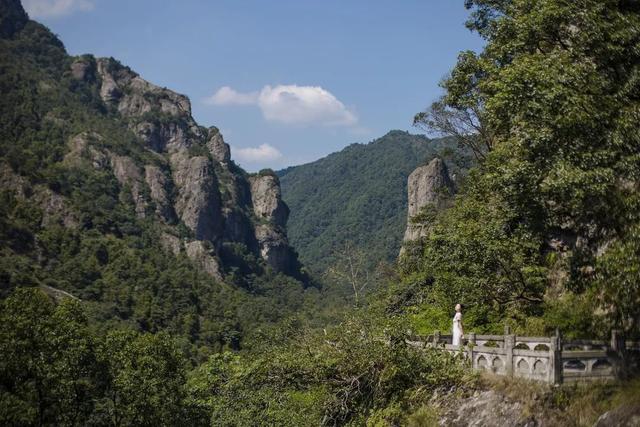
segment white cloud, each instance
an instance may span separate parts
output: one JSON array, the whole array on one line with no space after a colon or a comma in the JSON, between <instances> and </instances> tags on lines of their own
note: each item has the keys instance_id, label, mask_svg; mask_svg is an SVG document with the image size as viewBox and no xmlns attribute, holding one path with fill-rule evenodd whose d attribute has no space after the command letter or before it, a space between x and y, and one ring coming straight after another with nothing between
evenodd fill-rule
<instances>
[{"instance_id":1,"label":"white cloud","mask_svg":"<svg viewBox=\"0 0 640 427\"><path fill-rule=\"evenodd\" d=\"M234 158L242 162L265 162L277 160L282 157L282 153L272 146L265 143L257 147L239 148L232 148L231 152Z\"/></svg>"},{"instance_id":2,"label":"white cloud","mask_svg":"<svg viewBox=\"0 0 640 427\"><path fill-rule=\"evenodd\" d=\"M22 0L25 9L31 18L54 18L70 14L77 11L85 11L92 10L94 6L93 0Z\"/></svg>"},{"instance_id":3,"label":"white cloud","mask_svg":"<svg viewBox=\"0 0 640 427\"><path fill-rule=\"evenodd\" d=\"M205 99L204 102L209 105L251 105L257 103L259 94L255 92L253 93L240 93L228 86L224 86L211 96Z\"/></svg>"},{"instance_id":4,"label":"white cloud","mask_svg":"<svg viewBox=\"0 0 640 427\"><path fill-rule=\"evenodd\" d=\"M254 105L260 108L264 117L267 121L278 122L286 124L301 124L305 125L318 124L329 126L354 126L358 121L357 116L332 94L328 91L318 86L279 85L273 86L267 85L262 88L260 92L240 93L227 86L221 88L210 97L205 99L205 103L216 105Z\"/></svg>"}]
</instances>

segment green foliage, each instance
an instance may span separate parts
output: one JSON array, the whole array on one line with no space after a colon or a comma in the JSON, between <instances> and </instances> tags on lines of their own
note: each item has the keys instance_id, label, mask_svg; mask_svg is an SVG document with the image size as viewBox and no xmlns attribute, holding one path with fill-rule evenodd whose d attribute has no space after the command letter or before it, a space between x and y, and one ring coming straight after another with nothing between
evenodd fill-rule
<instances>
[{"instance_id":1,"label":"green foliage","mask_svg":"<svg viewBox=\"0 0 640 427\"><path fill-rule=\"evenodd\" d=\"M625 236L611 245L603 256L598 258L596 266L596 276L591 291L595 295L595 300L609 309L601 316L600 322L605 321L610 328L621 327L631 337L640 337L640 226L634 225Z\"/></svg>"},{"instance_id":2,"label":"green foliage","mask_svg":"<svg viewBox=\"0 0 640 427\"><path fill-rule=\"evenodd\" d=\"M103 398L100 403L100 410L108 414L114 425L175 425L185 423L185 419L189 414L185 402L185 360L167 334L161 333L154 335L146 334L142 335L129 331L115 331L107 334L98 351L97 359L105 367L106 385Z\"/></svg>"},{"instance_id":3,"label":"green foliage","mask_svg":"<svg viewBox=\"0 0 640 427\"><path fill-rule=\"evenodd\" d=\"M406 275L418 275L426 285L412 295L415 307L435 304L439 310L451 311L456 302L465 304L465 323L477 330L495 330L504 322L520 330L548 330L561 326L569 335L605 335L608 328L617 327L637 336L638 326L637 247L639 158L638 119L638 40L631 29L640 26L640 10L627 2L590 0L573 3L555 0L469 0L466 6L473 11L468 24L488 41L482 53L464 52L442 87L447 91L439 101L439 112L472 113L478 124L478 135L487 147L482 164L469 176L463 190L449 210L438 216L425 245L421 263L411 266ZM438 122L429 111L416 119L438 131Z\"/></svg>"},{"instance_id":4,"label":"green foliage","mask_svg":"<svg viewBox=\"0 0 640 427\"><path fill-rule=\"evenodd\" d=\"M91 327L103 331L124 325L137 331L154 333L166 331L179 338L180 348L192 363L206 359L212 353L249 344L246 339L257 327L271 327L305 305L311 316L325 309L318 303L322 295L314 290L306 291L301 283L269 272L246 247L222 252L231 259L225 280L232 285L218 283L182 255L172 256L161 244L163 233L169 232L183 239L194 235L182 222L169 228L149 215L143 220L136 213L130 187L118 183L106 155L90 160L70 155L72 138L81 134L88 143L83 154L108 152L129 157L139 168L149 163L166 169L166 159L149 151L129 129L130 123L116 111L111 111L101 99L99 77L89 75L82 81L71 74L71 62L80 58L90 70L96 70L96 59L89 55L74 59L67 55L61 42L45 26L29 21L24 28L9 37L0 37L0 159L0 181L4 184L0 196L0 297L6 297L14 288L41 286L54 292L68 292L84 301ZM153 110L134 120L179 127L190 133L182 118ZM132 72L112 58L105 65L115 74ZM189 151L193 155L209 156L205 146L194 144ZM233 174L247 174L235 165L231 165ZM150 191L143 185L142 195L148 197Z\"/></svg>"},{"instance_id":5,"label":"green foliage","mask_svg":"<svg viewBox=\"0 0 640 427\"><path fill-rule=\"evenodd\" d=\"M106 335L97 335L90 330L81 302L67 298L57 305L38 289L17 289L1 303L0 317L3 327L0 334L0 422L4 425L156 425L199 424L198 412L187 403L184 374L185 360L167 334L152 335L126 331L113 331Z\"/></svg>"},{"instance_id":6,"label":"green foliage","mask_svg":"<svg viewBox=\"0 0 640 427\"><path fill-rule=\"evenodd\" d=\"M216 355L192 373L189 383L191 392L200 406L208 408L212 414L212 425L363 425L365 420L385 420L390 424L402 423L408 410L437 388L447 388L465 383L464 368L460 361L444 352L418 350L407 346L397 323L372 321L372 312L360 318L353 318L325 332L301 329L299 324L292 324L288 333L270 339L273 344L261 348L259 352L245 355Z\"/></svg>"},{"instance_id":7,"label":"green foliage","mask_svg":"<svg viewBox=\"0 0 640 427\"><path fill-rule=\"evenodd\" d=\"M452 139L432 139L399 131L391 131L386 135L367 144L353 144L343 150L311 163L279 171L283 198L291 210L288 226L288 234L293 245L300 254L301 261L315 273L322 273L336 262L334 250L350 242L367 253L367 264L372 270L380 261L391 262L397 257L406 223L407 195L407 177L415 168L426 163L438 155L447 162L451 172L459 174L471 166L471 153L460 149Z\"/></svg>"}]
</instances>

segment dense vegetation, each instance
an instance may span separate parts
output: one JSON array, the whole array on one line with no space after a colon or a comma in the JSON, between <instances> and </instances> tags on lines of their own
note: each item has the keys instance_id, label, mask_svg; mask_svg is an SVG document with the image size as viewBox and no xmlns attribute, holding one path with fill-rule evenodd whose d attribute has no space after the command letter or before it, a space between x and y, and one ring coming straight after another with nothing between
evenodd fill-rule
<instances>
[{"instance_id":1,"label":"dense vegetation","mask_svg":"<svg viewBox=\"0 0 640 427\"><path fill-rule=\"evenodd\" d=\"M65 161L70 139L81 132L92 132L102 135L92 144L138 161L157 163L159 158L146 150L119 115L105 106L98 93L99 84L72 78L70 66L74 58L67 55L63 45L47 28L26 18L18 2L2 2L0 19L3 29L15 27L0 39L0 183L0 296L5 297L18 287L39 287L53 293L62 290L82 300L94 327L106 330L119 323L143 332L167 331L180 338L181 348L192 361L204 360L211 353L250 344L250 331L276 323L304 306L308 314L322 308L318 291L284 275L273 273L243 248L229 247L225 254L231 267L225 284L216 282L182 255L175 256L162 248L160 236L162 229L151 215L143 219L137 216L129 189L119 184L110 168L99 169L77 162ZM182 224L174 224L177 230L186 235L190 231Z\"/></svg>"},{"instance_id":2,"label":"dense vegetation","mask_svg":"<svg viewBox=\"0 0 640 427\"><path fill-rule=\"evenodd\" d=\"M473 147L482 160L451 208L437 218L425 243L422 256L407 263L404 290L415 304L415 321L425 330L446 324L451 307L458 302L466 306L466 323L477 330L495 330L509 322L517 332L546 333L558 326L566 335L604 336L610 328L619 328L632 337L640 335L640 305L638 235L640 204L639 76L640 8L637 2L610 0L561 1L557 0L471 0L466 3L473 11L468 26L486 38L486 47L481 53L463 52L449 77L442 82L446 94L425 112L416 115L416 122L440 130L464 128L465 123L473 123L478 131Z\"/></svg>"},{"instance_id":3,"label":"dense vegetation","mask_svg":"<svg viewBox=\"0 0 640 427\"><path fill-rule=\"evenodd\" d=\"M407 206L407 177L417 167L425 164L438 155L447 162L451 172L459 177L472 164L469 150L461 149L452 138L430 139L422 135L414 135L401 131L392 131L368 144L352 144L343 150L311 163L279 171L283 197L291 210L288 226L289 236L305 265L315 273L323 273L336 262L338 249L348 244L365 252L367 267L373 268L380 262L393 262L398 254L406 224Z\"/></svg>"},{"instance_id":4,"label":"dense vegetation","mask_svg":"<svg viewBox=\"0 0 640 427\"><path fill-rule=\"evenodd\" d=\"M406 344L407 329L448 329L452 304L463 302L467 330L493 331L509 323L517 333L545 333L558 326L565 335L601 336L615 326L635 338L640 332L640 204L640 145L638 129L640 114L640 5L626 0L466 0L472 12L468 26L487 39L482 53L465 52L443 85L445 96L415 120L433 129L455 135L469 123L478 128L477 138L462 139L479 161L446 211L426 216L431 228L419 254L403 260L398 271L387 274L389 286L365 308L357 309L340 324L322 329L308 319L318 306L317 289L303 290L296 280L268 274L252 274L240 287L214 284L185 259L166 255L157 247L154 228L132 214L133 207L110 176L58 165L70 127L102 124L116 132L112 142L125 150L137 150L125 128L98 105L91 107L94 96L64 77L69 64L61 45L44 27L32 22L13 37L3 37L14 28L0 18L0 53L2 134L3 170L24 178L23 193L37 196L45 188L64 194L85 215L78 229L43 223L37 200L3 191L1 204L0 423L10 425L425 425L435 422L434 391L452 398L479 384L476 377L468 377L457 359L439 352L421 352ZM613 403L614 388L592 387L593 395L574 388L546 390L538 402L570 415L564 422L591 425L598 414L578 415ZM83 299L58 297L56 302L37 288L69 290ZM296 308L301 311L279 327L274 326ZM628 392L637 403L637 383ZM392 190L400 198L406 191Z\"/></svg>"}]
</instances>

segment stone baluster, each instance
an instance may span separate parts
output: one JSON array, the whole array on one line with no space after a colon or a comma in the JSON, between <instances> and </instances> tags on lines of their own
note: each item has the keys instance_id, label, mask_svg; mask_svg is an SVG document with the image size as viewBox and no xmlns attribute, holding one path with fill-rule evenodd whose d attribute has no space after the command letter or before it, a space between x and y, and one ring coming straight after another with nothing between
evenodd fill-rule
<instances>
[{"instance_id":1,"label":"stone baluster","mask_svg":"<svg viewBox=\"0 0 640 427\"><path fill-rule=\"evenodd\" d=\"M440 331L435 331L434 334L433 343L434 341L434 347L438 347L440 342Z\"/></svg>"},{"instance_id":2,"label":"stone baluster","mask_svg":"<svg viewBox=\"0 0 640 427\"><path fill-rule=\"evenodd\" d=\"M549 350L548 377L548 382L555 385L562 383L562 362L561 357L562 345L560 331L556 328L555 336L552 337L550 341Z\"/></svg>"},{"instance_id":3,"label":"stone baluster","mask_svg":"<svg viewBox=\"0 0 640 427\"><path fill-rule=\"evenodd\" d=\"M625 341L624 337L620 330L615 329L611 331L611 349L616 352L622 352L626 350Z\"/></svg>"},{"instance_id":4,"label":"stone baluster","mask_svg":"<svg viewBox=\"0 0 640 427\"><path fill-rule=\"evenodd\" d=\"M468 345L473 346L477 345L476 344L476 334L473 332L472 332L468 334Z\"/></svg>"},{"instance_id":5,"label":"stone baluster","mask_svg":"<svg viewBox=\"0 0 640 427\"><path fill-rule=\"evenodd\" d=\"M611 340L610 345L614 358L614 364L616 375L619 378L623 378L626 374L626 360L625 356L626 350L626 346L625 339L623 333L619 330L615 329L611 331Z\"/></svg>"},{"instance_id":6,"label":"stone baluster","mask_svg":"<svg viewBox=\"0 0 640 427\"><path fill-rule=\"evenodd\" d=\"M513 350L515 346L515 335L511 334L510 327L505 325L504 341L505 361L505 372L507 376L512 377L514 369L513 356Z\"/></svg>"},{"instance_id":7,"label":"stone baluster","mask_svg":"<svg viewBox=\"0 0 640 427\"><path fill-rule=\"evenodd\" d=\"M468 358L471 364L472 368L475 368L474 363L474 356L473 354L474 348L476 344L476 334L472 332L468 334L467 351Z\"/></svg>"}]
</instances>

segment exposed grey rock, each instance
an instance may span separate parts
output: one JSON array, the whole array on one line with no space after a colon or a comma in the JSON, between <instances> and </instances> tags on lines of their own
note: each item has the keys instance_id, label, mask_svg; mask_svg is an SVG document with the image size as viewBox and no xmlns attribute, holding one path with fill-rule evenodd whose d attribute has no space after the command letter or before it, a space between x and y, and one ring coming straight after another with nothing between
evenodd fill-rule
<instances>
[{"instance_id":1,"label":"exposed grey rock","mask_svg":"<svg viewBox=\"0 0 640 427\"><path fill-rule=\"evenodd\" d=\"M206 244L201 241L194 241L187 243L185 247L187 256L196 263L206 272L218 281L222 281L223 277L221 272L220 265L215 255L213 250L207 249Z\"/></svg>"},{"instance_id":2,"label":"exposed grey rock","mask_svg":"<svg viewBox=\"0 0 640 427\"><path fill-rule=\"evenodd\" d=\"M448 411L443 414L439 421L439 426L456 427L482 427L486 426L501 427L540 427L544 425L534 418L524 415L524 407L522 403L510 400L501 394L491 390L478 393L475 396L460 400L456 402L456 408Z\"/></svg>"},{"instance_id":3,"label":"exposed grey rock","mask_svg":"<svg viewBox=\"0 0 640 427\"><path fill-rule=\"evenodd\" d=\"M175 203L175 210L178 216L194 233L196 239L214 241L221 236L223 221L221 211L221 201L213 168L208 158L202 156L188 157L186 153L180 152L171 156L171 163L174 182L177 188L178 197Z\"/></svg>"},{"instance_id":4,"label":"exposed grey rock","mask_svg":"<svg viewBox=\"0 0 640 427\"><path fill-rule=\"evenodd\" d=\"M107 104L113 104L117 102L122 95L122 93L113 75L109 72L111 61L103 58L97 60L96 64L97 66L97 71L101 79L100 95L103 101Z\"/></svg>"},{"instance_id":5,"label":"exposed grey rock","mask_svg":"<svg viewBox=\"0 0 640 427\"><path fill-rule=\"evenodd\" d=\"M607 412L600 416L594 425L594 427L640 427L640 397L638 397L638 401L635 403L630 403L624 404L612 410Z\"/></svg>"},{"instance_id":6,"label":"exposed grey rock","mask_svg":"<svg viewBox=\"0 0 640 427\"><path fill-rule=\"evenodd\" d=\"M277 176L268 174L270 175L260 175L249 177L252 203L255 215L259 218L265 219L281 227L285 227L289 213L289 209L282 200L280 186Z\"/></svg>"},{"instance_id":7,"label":"exposed grey rock","mask_svg":"<svg viewBox=\"0 0 640 427\"><path fill-rule=\"evenodd\" d=\"M79 220L77 215L67 207L66 202L64 197L43 186L36 186L36 192L32 195L32 200L35 200L42 210L42 217L41 226L46 227L55 224L60 224L68 228L77 228L79 225Z\"/></svg>"},{"instance_id":8,"label":"exposed grey rock","mask_svg":"<svg viewBox=\"0 0 640 427\"><path fill-rule=\"evenodd\" d=\"M95 80L95 63L87 58L79 58L72 63L70 67L71 69L71 73L74 79L87 82L91 82Z\"/></svg>"},{"instance_id":9,"label":"exposed grey rock","mask_svg":"<svg viewBox=\"0 0 640 427\"><path fill-rule=\"evenodd\" d=\"M156 151L174 151L189 147L193 141L189 139L204 140L204 132L195 122L191 115L191 105L189 99L185 96L149 83L132 71L111 59L100 58L96 60L98 74L101 79L100 93L104 102L114 108L124 117L130 119L129 126L147 145ZM149 112L155 112L175 119L152 122L139 120Z\"/></svg>"},{"instance_id":10,"label":"exposed grey rock","mask_svg":"<svg viewBox=\"0 0 640 427\"><path fill-rule=\"evenodd\" d=\"M115 155L113 154L110 156L112 169L115 176L121 186L129 188L135 205L136 213L138 217L144 218L146 214L146 210L148 206L143 193L143 185L141 171L135 163L130 157Z\"/></svg>"},{"instance_id":11,"label":"exposed grey rock","mask_svg":"<svg viewBox=\"0 0 640 427\"><path fill-rule=\"evenodd\" d=\"M175 255L179 255L183 247L182 242L179 238L169 233L163 232L160 236L160 244L166 251L170 252Z\"/></svg>"},{"instance_id":12,"label":"exposed grey rock","mask_svg":"<svg viewBox=\"0 0 640 427\"><path fill-rule=\"evenodd\" d=\"M429 224L419 223L415 223L412 219L422 211L426 206L432 206L436 209L441 208L444 204L449 196L455 192L455 187L450 177L445 163L440 158L434 158L428 165L419 167L411 173L408 179L408 207L407 226L404 238L404 242L413 241L419 239L427 234Z\"/></svg>"},{"instance_id":13,"label":"exposed grey rock","mask_svg":"<svg viewBox=\"0 0 640 427\"><path fill-rule=\"evenodd\" d=\"M277 271L289 271L296 262L284 231L289 211L282 200L277 177L269 175L257 176L249 178L230 167L230 149L217 128L204 129L196 124L191 115L191 106L187 97L149 83L132 71L113 60L101 58L96 60L96 70L101 82L100 93L103 101L113 111L117 111L127 122L129 127L149 149L168 157L171 175L167 176L156 166L145 166L144 175L123 159L115 158L112 166L119 181L126 182L131 189L139 211L143 211L142 185L148 186L151 200L156 204L156 213L167 222L177 217L193 232L196 241L212 243L211 261L201 261L210 271L219 270L214 252L224 241L241 243L260 255ZM202 248L192 241L190 248L192 258L203 259ZM178 252L179 243L165 239L172 252ZM252 221L253 213L263 224L256 229ZM173 204L167 189L172 180ZM79 78L82 70L79 64L76 71ZM202 148L208 150L208 155L202 155Z\"/></svg>"},{"instance_id":14,"label":"exposed grey rock","mask_svg":"<svg viewBox=\"0 0 640 427\"><path fill-rule=\"evenodd\" d=\"M64 161L68 163L78 165L83 163L89 161L95 169L107 169L110 165L110 157L104 152L92 146L92 142L101 142L104 138L100 135L94 132L83 132L70 139L69 144L70 151L65 156Z\"/></svg>"},{"instance_id":15,"label":"exposed grey rock","mask_svg":"<svg viewBox=\"0 0 640 427\"><path fill-rule=\"evenodd\" d=\"M293 266L294 256L288 242L286 235L281 231L268 224L261 224L256 227L255 234L259 247L260 255L263 260L276 271L288 274L292 272Z\"/></svg>"},{"instance_id":16,"label":"exposed grey rock","mask_svg":"<svg viewBox=\"0 0 640 427\"><path fill-rule=\"evenodd\" d=\"M144 121L131 126L134 132L144 143L148 147L157 152L174 152L185 149L188 149L191 144L187 136L185 129L177 123L171 122L160 125L153 123Z\"/></svg>"},{"instance_id":17,"label":"exposed grey rock","mask_svg":"<svg viewBox=\"0 0 640 427\"><path fill-rule=\"evenodd\" d=\"M27 179L13 172L10 166L5 163L0 163L0 188L11 191L17 198L25 200L28 199L35 203L42 211L41 226L45 227L55 224L63 225L68 228L77 228L79 225L79 219L77 213L67 206L65 198L43 185L31 185Z\"/></svg>"},{"instance_id":18,"label":"exposed grey rock","mask_svg":"<svg viewBox=\"0 0 640 427\"><path fill-rule=\"evenodd\" d=\"M222 135L217 128L211 128L208 141L207 146L214 160L221 163L225 164L230 161L230 146L225 143Z\"/></svg>"},{"instance_id":19,"label":"exposed grey rock","mask_svg":"<svg viewBox=\"0 0 640 427\"><path fill-rule=\"evenodd\" d=\"M145 165L145 181L149 188L151 198L155 204L155 213L166 222L174 221L175 215L167 190L167 186L169 180L160 167L151 165Z\"/></svg>"},{"instance_id":20,"label":"exposed grey rock","mask_svg":"<svg viewBox=\"0 0 640 427\"><path fill-rule=\"evenodd\" d=\"M250 220L240 209L225 207L223 209L224 225L223 238L229 241L241 243L251 249L255 249L257 247L252 225Z\"/></svg>"},{"instance_id":21,"label":"exposed grey rock","mask_svg":"<svg viewBox=\"0 0 640 427\"><path fill-rule=\"evenodd\" d=\"M438 158L434 158L428 165L419 167L411 173L408 179L408 215L411 217L417 215L423 207L429 204L437 204L441 203L443 194L447 195L454 192L454 186L449 176L447 167L443 161Z\"/></svg>"},{"instance_id":22,"label":"exposed grey rock","mask_svg":"<svg viewBox=\"0 0 640 427\"><path fill-rule=\"evenodd\" d=\"M121 65L114 60L106 58L100 58L96 59L98 73L102 79L101 96L104 102L115 105L119 113L125 117L137 117L154 110L176 117L182 117L189 121L194 121L191 117L191 105L189 99L185 96L161 87L151 84L129 69Z\"/></svg>"}]
</instances>

